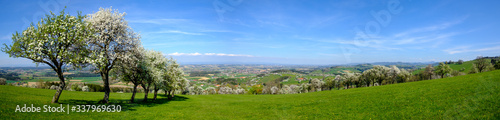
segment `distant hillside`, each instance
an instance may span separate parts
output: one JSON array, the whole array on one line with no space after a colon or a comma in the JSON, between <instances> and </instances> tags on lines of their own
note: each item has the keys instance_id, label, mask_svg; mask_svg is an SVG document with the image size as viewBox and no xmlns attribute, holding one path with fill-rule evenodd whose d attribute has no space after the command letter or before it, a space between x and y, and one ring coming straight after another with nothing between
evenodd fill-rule
<instances>
[{"instance_id":1,"label":"distant hillside","mask_svg":"<svg viewBox=\"0 0 500 120\"><path fill-rule=\"evenodd\" d=\"M331 74L340 75L344 73L360 72L362 72L358 70L354 67L337 66L334 67L326 68L318 70L313 71L311 74Z\"/></svg>"}]
</instances>

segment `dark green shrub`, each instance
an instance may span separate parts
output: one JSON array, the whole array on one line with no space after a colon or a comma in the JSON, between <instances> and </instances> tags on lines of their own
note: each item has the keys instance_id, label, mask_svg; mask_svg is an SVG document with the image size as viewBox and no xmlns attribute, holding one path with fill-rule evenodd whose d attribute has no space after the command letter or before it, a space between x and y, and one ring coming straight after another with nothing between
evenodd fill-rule
<instances>
[{"instance_id":1,"label":"dark green shrub","mask_svg":"<svg viewBox=\"0 0 500 120\"><path fill-rule=\"evenodd\" d=\"M92 92L104 92L104 87L100 85L94 84L86 84L84 85L89 87L89 91Z\"/></svg>"},{"instance_id":2,"label":"dark green shrub","mask_svg":"<svg viewBox=\"0 0 500 120\"><path fill-rule=\"evenodd\" d=\"M72 90L77 91L82 91L82 90L79 86L78 84L72 84L71 87Z\"/></svg>"},{"instance_id":3,"label":"dark green shrub","mask_svg":"<svg viewBox=\"0 0 500 120\"><path fill-rule=\"evenodd\" d=\"M50 89L50 88L52 85L59 86L59 83L57 82L52 82L46 81L42 86L41 88L46 89Z\"/></svg>"}]
</instances>

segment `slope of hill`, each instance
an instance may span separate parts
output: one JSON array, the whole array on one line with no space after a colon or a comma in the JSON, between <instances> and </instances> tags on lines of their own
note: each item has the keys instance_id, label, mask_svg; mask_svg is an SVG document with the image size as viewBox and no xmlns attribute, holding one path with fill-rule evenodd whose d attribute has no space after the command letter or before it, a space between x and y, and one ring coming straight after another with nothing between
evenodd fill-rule
<instances>
[{"instance_id":1,"label":"slope of hill","mask_svg":"<svg viewBox=\"0 0 500 120\"><path fill-rule=\"evenodd\" d=\"M453 70L460 71L463 67L464 69L463 73L467 73L466 74L470 71L468 70L471 70L472 66L475 61L476 60L472 60L470 61L466 61L462 64L456 64L458 63L451 64L447 64L451 67L449 68L452 68ZM425 69L425 67L417 70L416 70L413 72L411 73L415 74L419 73ZM490 59L489 61L491 61Z\"/></svg>"},{"instance_id":2,"label":"slope of hill","mask_svg":"<svg viewBox=\"0 0 500 120\"><path fill-rule=\"evenodd\" d=\"M112 93L110 99L112 105L122 105L123 109L120 113L93 112L75 113L77 112L63 113L15 113L16 105L32 105L39 107L46 105L59 106L59 104L49 104L55 90L38 89L7 86L0 86L0 119L65 119L69 118L104 119L221 119L500 119L500 75L500 70L441 79L423 81L364 88L358 88L343 90L326 91L302 94L274 95L181 95L170 101L161 96L157 102L142 103L126 104L131 94L125 93ZM95 105L102 97L104 93L64 91L59 102L65 104L90 104ZM143 94L138 94L137 99L142 98Z\"/></svg>"}]
</instances>

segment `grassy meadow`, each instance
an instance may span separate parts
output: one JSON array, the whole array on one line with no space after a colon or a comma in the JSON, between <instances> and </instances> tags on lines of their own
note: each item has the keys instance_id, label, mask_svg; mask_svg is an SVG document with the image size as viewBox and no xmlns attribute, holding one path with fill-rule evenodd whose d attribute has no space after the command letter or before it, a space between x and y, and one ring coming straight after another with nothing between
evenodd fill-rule
<instances>
[{"instance_id":1,"label":"grassy meadow","mask_svg":"<svg viewBox=\"0 0 500 120\"><path fill-rule=\"evenodd\" d=\"M38 89L0 85L0 119L74 119L78 118L93 119L213 119L500 119L500 74L500 70L488 72L447 78L381 86L317 92L300 94L272 95L178 95L172 100L168 100L163 96L159 96L159 100L155 102L150 101L146 103L142 103L143 93L137 94L136 103L128 103L131 93L111 93L110 104L122 105L123 109L120 113L29 113L14 113L16 105L33 104L37 107L45 105L59 105L49 103L56 90ZM96 104L103 97L104 93L94 92L83 92L63 91L59 102L66 105Z\"/></svg>"}]
</instances>

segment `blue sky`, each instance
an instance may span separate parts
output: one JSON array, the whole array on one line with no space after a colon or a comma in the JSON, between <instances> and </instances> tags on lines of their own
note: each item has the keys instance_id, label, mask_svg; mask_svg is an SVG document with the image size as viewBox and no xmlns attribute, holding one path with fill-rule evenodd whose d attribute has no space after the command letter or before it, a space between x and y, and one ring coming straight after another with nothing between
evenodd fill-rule
<instances>
[{"instance_id":1,"label":"blue sky","mask_svg":"<svg viewBox=\"0 0 500 120\"><path fill-rule=\"evenodd\" d=\"M500 42L499 37L500 1L490 0L475 1L431 0L384 0L378 1L334 0L300 0L296 1L288 0L214 0L192 1L188 0L176 1L115 1L111 0L103 1L86 0L82 1L70 1L56 0L40 1L1 1L2 17L0 21L0 43L11 44L11 33L24 30L30 22L38 22L41 16L49 11L59 11L67 5L66 11L73 15L78 11L88 14L98 11L100 7L117 9L121 12L127 13L126 19L131 27L142 35L142 43L145 48L161 51L167 56L174 56L181 64L198 63L269 63L292 64L333 64L383 62L420 62L454 60L470 60L480 55L485 56L500 56ZM30 60L19 58L9 58L7 54L0 52L0 66L27 66L34 65Z\"/></svg>"}]
</instances>

